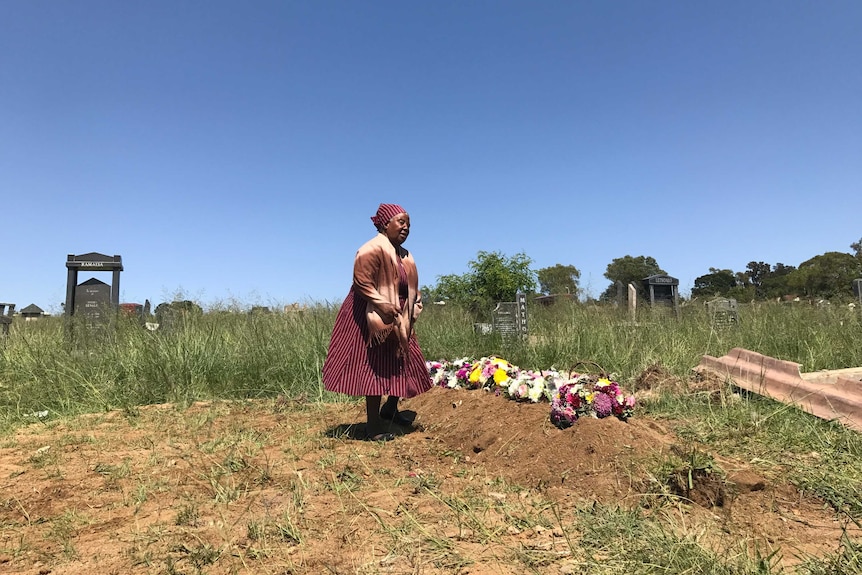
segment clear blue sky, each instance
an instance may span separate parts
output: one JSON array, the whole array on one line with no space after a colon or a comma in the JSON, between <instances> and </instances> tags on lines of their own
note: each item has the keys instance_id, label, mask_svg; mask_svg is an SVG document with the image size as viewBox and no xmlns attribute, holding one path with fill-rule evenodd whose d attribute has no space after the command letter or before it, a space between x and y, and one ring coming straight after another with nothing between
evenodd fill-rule
<instances>
[{"instance_id":1,"label":"clear blue sky","mask_svg":"<svg viewBox=\"0 0 862 575\"><path fill-rule=\"evenodd\" d=\"M609 284L602 274L614 257L650 255L687 290L712 267L742 271L750 260L794 265L828 251L848 252L862 231L862 1L842 1L367 1L230 1L0 0L0 193L2 198L0 300L59 312L66 288L66 255L96 252L123 257L120 300L161 303L179 291L205 304L278 305L294 302L341 301L349 287L355 249L375 233L369 219L380 202L400 203L410 211L413 228L406 245L416 256L422 284L433 284L441 274L463 274L480 250L531 256L535 269L561 263L582 270L581 287L596 297ZM111 274L81 274L79 282L93 277L109 283Z\"/></svg>"}]
</instances>

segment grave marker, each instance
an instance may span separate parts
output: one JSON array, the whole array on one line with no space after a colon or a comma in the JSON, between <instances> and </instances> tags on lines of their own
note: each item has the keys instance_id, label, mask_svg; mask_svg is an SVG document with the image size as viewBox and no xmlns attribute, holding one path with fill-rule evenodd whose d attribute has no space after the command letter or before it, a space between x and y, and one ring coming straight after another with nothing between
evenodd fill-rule
<instances>
[{"instance_id":1,"label":"grave marker","mask_svg":"<svg viewBox=\"0 0 862 575\"><path fill-rule=\"evenodd\" d=\"M517 323L519 332L521 336L526 336L528 331L527 314L526 294L517 291L516 298L516 302L518 306Z\"/></svg>"},{"instance_id":2,"label":"grave marker","mask_svg":"<svg viewBox=\"0 0 862 575\"><path fill-rule=\"evenodd\" d=\"M705 303L713 325L717 327L726 327L738 324L739 320L738 313L738 305L737 300L730 298L718 298Z\"/></svg>"},{"instance_id":3,"label":"grave marker","mask_svg":"<svg viewBox=\"0 0 862 575\"><path fill-rule=\"evenodd\" d=\"M85 254L79 255L68 254L66 263L67 271L67 287L65 307L65 314L68 318L79 312L85 314L89 320L102 322L107 319L106 311L110 308L116 311L119 307L120 272L123 271L122 259L120 255L109 256L94 252ZM78 285L78 271L112 272L112 283L109 285L93 278ZM79 302L78 297L84 298Z\"/></svg>"},{"instance_id":4,"label":"grave marker","mask_svg":"<svg viewBox=\"0 0 862 575\"><path fill-rule=\"evenodd\" d=\"M0 335L4 336L8 335L10 325L11 325L16 304L12 303L0 303ZM8 315L6 310L8 306Z\"/></svg>"},{"instance_id":5,"label":"grave marker","mask_svg":"<svg viewBox=\"0 0 862 575\"><path fill-rule=\"evenodd\" d=\"M505 337L510 336L517 336L519 333L517 316L518 318L517 302L498 302L492 313L492 319L493 331L499 333Z\"/></svg>"},{"instance_id":6,"label":"grave marker","mask_svg":"<svg viewBox=\"0 0 862 575\"><path fill-rule=\"evenodd\" d=\"M108 318L108 313L111 308L111 286L92 277L91 279L76 286L75 293L74 314L79 315L87 319L89 323L95 324L105 322Z\"/></svg>"},{"instance_id":7,"label":"grave marker","mask_svg":"<svg viewBox=\"0 0 862 575\"><path fill-rule=\"evenodd\" d=\"M642 284L647 296L647 300L652 307L663 306L667 306L671 307L676 315L679 316L678 301L678 290L679 280L668 275L660 274L655 274L643 279Z\"/></svg>"},{"instance_id":8,"label":"grave marker","mask_svg":"<svg viewBox=\"0 0 862 575\"><path fill-rule=\"evenodd\" d=\"M498 302L495 308L492 312L492 330L500 334L504 337L516 337L525 336L528 331L527 306L526 301L526 294L518 291L515 302Z\"/></svg>"}]
</instances>

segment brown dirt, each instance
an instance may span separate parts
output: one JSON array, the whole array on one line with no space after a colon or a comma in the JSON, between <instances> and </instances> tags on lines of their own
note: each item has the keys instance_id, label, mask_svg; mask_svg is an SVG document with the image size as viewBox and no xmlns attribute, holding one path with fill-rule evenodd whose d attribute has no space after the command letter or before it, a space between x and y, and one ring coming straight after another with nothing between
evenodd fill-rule
<instances>
[{"instance_id":1,"label":"brown dirt","mask_svg":"<svg viewBox=\"0 0 862 575\"><path fill-rule=\"evenodd\" d=\"M657 461L683 460L695 447L681 443L670 424L640 416L626 421L586 419L563 431L550 425L548 404L519 404L484 392L435 389L401 404L406 414L416 414L416 426L387 444L364 441L361 405L315 405L286 401L199 403L181 411L173 406L152 406L133 412L114 412L28 426L0 442L0 572L37 574L215 573L521 573L527 569L513 557L513 548L542 559L530 564L535 573L565 573L567 549L565 528L535 521L553 502L563 516L593 503L641 508L716 550L756 546L763 555L779 548L783 563L790 566L802 557L836 552L844 526L823 502L799 493L778 470L714 456L721 473L702 468L670 470L666 478L656 478ZM653 389L660 383L653 372L640 388Z\"/></svg>"}]
</instances>

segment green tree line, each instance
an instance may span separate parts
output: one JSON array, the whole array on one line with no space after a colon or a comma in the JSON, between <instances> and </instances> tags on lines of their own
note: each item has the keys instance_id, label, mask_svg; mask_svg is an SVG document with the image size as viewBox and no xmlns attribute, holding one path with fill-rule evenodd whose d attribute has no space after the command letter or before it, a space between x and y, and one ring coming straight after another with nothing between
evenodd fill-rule
<instances>
[{"instance_id":1,"label":"green tree line","mask_svg":"<svg viewBox=\"0 0 862 575\"><path fill-rule=\"evenodd\" d=\"M796 266L758 261L750 261L743 271L709 267L707 273L695 279L691 292L693 298L731 297L744 302L782 298L789 296L810 299L847 299L854 297L851 288L855 279L862 278L862 238L850 245L853 253L829 252L815 256ZM533 269L533 260L523 252L510 256L497 252L480 251L475 260L469 261L467 273L438 276L436 284L422 287L426 301L443 301L455 303L476 312L486 309L495 302L514 301L517 291L532 295L554 295L579 300L583 295L579 282L581 273L574 265L558 263L549 267ZM611 282L599 297L599 301L612 301L620 291L632 283L642 296L642 280L650 276L667 273L653 257L627 255L611 260L603 276Z\"/></svg>"}]
</instances>

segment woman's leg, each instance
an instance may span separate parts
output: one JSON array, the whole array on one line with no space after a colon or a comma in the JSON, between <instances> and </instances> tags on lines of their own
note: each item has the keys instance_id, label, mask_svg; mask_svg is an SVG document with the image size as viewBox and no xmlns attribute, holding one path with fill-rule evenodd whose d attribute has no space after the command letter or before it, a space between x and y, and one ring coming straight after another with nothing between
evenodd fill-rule
<instances>
[{"instance_id":1,"label":"woman's leg","mask_svg":"<svg viewBox=\"0 0 862 575\"><path fill-rule=\"evenodd\" d=\"M383 406L380 410L380 414L386 419L392 420L395 415L398 411L398 405L399 397L390 395L387 399Z\"/></svg>"},{"instance_id":2,"label":"woman's leg","mask_svg":"<svg viewBox=\"0 0 862 575\"><path fill-rule=\"evenodd\" d=\"M386 402L380 410L380 416L383 420L390 421L402 427L413 427L413 421L401 414L398 410L398 406L399 396L389 396Z\"/></svg>"},{"instance_id":3,"label":"woman's leg","mask_svg":"<svg viewBox=\"0 0 862 575\"><path fill-rule=\"evenodd\" d=\"M366 433L369 439L386 440L394 439L391 433L386 432L384 422L380 415L381 396L374 396L366 395L366 414L367 418Z\"/></svg>"}]
</instances>

